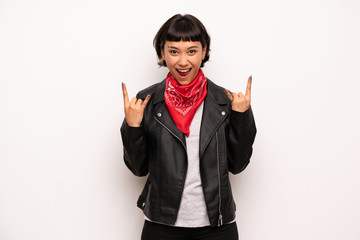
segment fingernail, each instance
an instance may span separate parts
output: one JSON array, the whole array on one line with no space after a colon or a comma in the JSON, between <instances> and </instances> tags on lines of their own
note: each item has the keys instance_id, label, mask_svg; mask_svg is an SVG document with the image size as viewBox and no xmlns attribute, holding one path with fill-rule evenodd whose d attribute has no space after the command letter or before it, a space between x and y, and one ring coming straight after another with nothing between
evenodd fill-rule
<instances>
[{"instance_id":1,"label":"fingernail","mask_svg":"<svg viewBox=\"0 0 360 240\"><path fill-rule=\"evenodd\" d=\"M125 84L122 82L122 84L121 82L122 86L123 88Z\"/></svg>"},{"instance_id":2,"label":"fingernail","mask_svg":"<svg viewBox=\"0 0 360 240\"><path fill-rule=\"evenodd\" d=\"M148 94L147 97L150 98L151 96L151 94Z\"/></svg>"},{"instance_id":3,"label":"fingernail","mask_svg":"<svg viewBox=\"0 0 360 240\"><path fill-rule=\"evenodd\" d=\"M252 75L251 74L249 78L250 78L251 81L252 79Z\"/></svg>"},{"instance_id":4,"label":"fingernail","mask_svg":"<svg viewBox=\"0 0 360 240\"><path fill-rule=\"evenodd\" d=\"M225 93L231 95L233 93L227 89L225 89Z\"/></svg>"}]
</instances>

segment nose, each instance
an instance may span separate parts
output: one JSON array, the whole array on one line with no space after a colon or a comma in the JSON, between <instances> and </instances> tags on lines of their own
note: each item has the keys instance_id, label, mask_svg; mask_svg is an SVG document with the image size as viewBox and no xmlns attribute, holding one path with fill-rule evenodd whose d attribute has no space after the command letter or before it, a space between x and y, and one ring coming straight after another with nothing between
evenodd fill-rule
<instances>
[{"instance_id":1,"label":"nose","mask_svg":"<svg viewBox=\"0 0 360 240\"><path fill-rule=\"evenodd\" d=\"M179 60L178 64L180 65L178 66L185 67L188 65L188 60L186 55L185 54L181 54Z\"/></svg>"}]
</instances>

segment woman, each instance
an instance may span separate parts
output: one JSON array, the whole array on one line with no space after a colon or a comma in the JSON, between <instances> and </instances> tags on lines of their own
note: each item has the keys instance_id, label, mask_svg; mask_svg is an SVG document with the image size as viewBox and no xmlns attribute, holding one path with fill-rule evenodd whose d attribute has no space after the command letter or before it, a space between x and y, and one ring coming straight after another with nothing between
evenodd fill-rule
<instances>
[{"instance_id":1,"label":"woman","mask_svg":"<svg viewBox=\"0 0 360 240\"><path fill-rule=\"evenodd\" d=\"M125 84L122 86L124 101L125 119L121 128L121 132L124 148L124 159L127 166L136 176L149 176L137 204L145 213L145 222L142 234L142 240L201 239L239 239L235 219L235 205L232 195L228 172L237 174L246 168L252 153L252 146L256 133L256 129L250 105L252 77L248 79L246 93L231 93L206 78L201 68L209 58L210 38L203 24L195 16L178 14L166 21L154 38L154 44L159 60L158 64L169 69L166 79L139 92L135 98L129 99Z\"/></svg>"}]
</instances>

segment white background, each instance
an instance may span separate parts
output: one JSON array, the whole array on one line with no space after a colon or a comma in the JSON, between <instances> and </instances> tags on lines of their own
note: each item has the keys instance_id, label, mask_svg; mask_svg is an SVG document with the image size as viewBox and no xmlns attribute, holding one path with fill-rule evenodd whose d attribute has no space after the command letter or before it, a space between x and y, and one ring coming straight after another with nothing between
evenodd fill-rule
<instances>
[{"instance_id":1,"label":"white background","mask_svg":"<svg viewBox=\"0 0 360 240\"><path fill-rule=\"evenodd\" d=\"M356 0L314 0L290 1L286 0L218 1L144 1L86 0L50 1L0 0L0 240L68 240L77 239L98 240L139 239L143 222L142 212L135 205L145 179L135 177L126 168L122 159L122 145L119 130L124 115L121 88L121 81L126 82L130 96L134 96L140 89L164 79L167 69L158 67L152 40L159 27L175 13L192 13L203 22L212 38L210 62L204 68L205 75L218 84L235 91L244 91L248 75L253 74L252 104L258 130L251 163L243 173L231 177L237 208L237 219L241 240L340 240L360 240L360 143L359 111L360 95L360 2Z\"/></svg>"}]
</instances>

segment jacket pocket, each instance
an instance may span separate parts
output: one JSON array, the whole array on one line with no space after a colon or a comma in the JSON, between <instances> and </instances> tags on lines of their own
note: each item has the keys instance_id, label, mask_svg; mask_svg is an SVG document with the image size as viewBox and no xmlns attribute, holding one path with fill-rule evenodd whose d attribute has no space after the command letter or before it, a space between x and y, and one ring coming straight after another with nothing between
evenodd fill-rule
<instances>
[{"instance_id":1,"label":"jacket pocket","mask_svg":"<svg viewBox=\"0 0 360 240\"><path fill-rule=\"evenodd\" d=\"M148 178L142 192L137 201L137 207L138 207L143 210L145 208L146 200L148 194L150 182L149 178Z\"/></svg>"}]
</instances>

